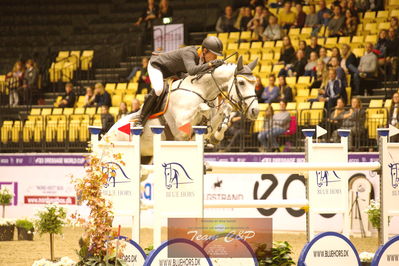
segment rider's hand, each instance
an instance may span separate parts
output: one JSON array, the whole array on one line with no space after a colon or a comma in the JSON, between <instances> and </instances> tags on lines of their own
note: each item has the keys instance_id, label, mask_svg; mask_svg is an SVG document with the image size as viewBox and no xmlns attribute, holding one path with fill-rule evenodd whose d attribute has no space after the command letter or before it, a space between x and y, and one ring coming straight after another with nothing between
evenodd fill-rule
<instances>
[{"instance_id":1,"label":"rider's hand","mask_svg":"<svg viewBox=\"0 0 399 266\"><path fill-rule=\"evenodd\" d=\"M212 67L216 67L215 68L220 66L224 64L224 61L220 59L218 59L211 61L210 64Z\"/></svg>"}]
</instances>

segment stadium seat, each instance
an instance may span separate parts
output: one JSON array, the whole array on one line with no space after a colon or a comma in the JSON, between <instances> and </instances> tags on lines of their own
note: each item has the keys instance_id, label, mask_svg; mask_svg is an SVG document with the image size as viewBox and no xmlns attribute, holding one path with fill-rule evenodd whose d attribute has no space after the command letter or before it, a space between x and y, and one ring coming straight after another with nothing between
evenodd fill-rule
<instances>
[{"instance_id":1,"label":"stadium seat","mask_svg":"<svg viewBox=\"0 0 399 266\"><path fill-rule=\"evenodd\" d=\"M126 94L123 99L123 101L128 105L126 106L131 107L132 101L135 97L135 95L131 94Z\"/></svg>"},{"instance_id":2,"label":"stadium seat","mask_svg":"<svg viewBox=\"0 0 399 266\"><path fill-rule=\"evenodd\" d=\"M138 83L128 83L127 89L126 92L128 94L134 94L132 95L136 94L138 87Z\"/></svg>"},{"instance_id":3,"label":"stadium seat","mask_svg":"<svg viewBox=\"0 0 399 266\"><path fill-rule=\"evenodd\" d=\"M371 101L370 99L369 108L379 108L383 107L383 100L379 99L372 99Z\"/></svg>"},{"instance_id":4,"label":"stadium seat","mask_svg":"<svg viewBox=\"0 0 399 266\"><path fill-rule=\"evenodd\" d=\"M288 110L286 111L289 111L291 116L296 116L297 112L297 103L295 102L288 102L287 105L286 109Z\"/></svg>"},{"instance_id":5,"label":"stadium seat","mask_svg":"<svg viewBox=\"0 0 399 266\"><path fill-rule=\"evenodd\" d=\"M392 105L392 99L387 99L386 101L385 99L384 108L387 108L389 111Z\"/></svg>"},{"instance_id":6,"label":"stadium seat","mask_svg":"<svg viewBox=\"0 0 399 266\"><path fill-rule=\"evenodd\" d=\"M22 128L22 124L21 121L14 121L14 123L12 129L12 142L16 143L19 142L20 138L20 133Z\"/></svg>"},{"instance_id":7,"label":"stadium seat","mask_svg":"<svg viewBox=\"0 0 399 266\"><path fill-rule=\"evenodd\" d=\"M310 116L309 125L317 125L321 122L325 115L324 114L324 110L325 102L313 102L312 105L310 112Z\"/></svg>"},{"instance_id":8,"label":"stadium seat","mask_svg":"<svg viewBox=\"0 0 399 266\"><path fill-rule=\"evenodd\" d=\"M377 23L367 23L364 27L364 33L362 34L367 34L365 33L372 34L376 34L378 31L377 27Z\"/></svg>"},{"instance_id":9,"label":"stadium seat","mask_svg":"<svg viewBox=\"0 0 399 266\"><path fill-rule=\"evenodd\" d=\"M81 55L80 60L81 70L85 70L86 71L90 69L91 69L92 65L93 55L94 57L94 51L92 50L85 50L84 52L83 50L82 57Z\"/></svg>"},{"instance_id":10,"label":"stadium seat","mask_svg":"<svg viewBox=\"0 0 399 266\"><path fill-rule=\"evenodd\" d=\"M353 54L357 56L358 57L362 57L364 55L365 51L365 49L363 48L357 48L353 49Z\"/></svg>"},{"instance_id":11,"label":"stadium seat","mask_svg":"<svg viewBox=\"0 0 399 266\"><path fill-rule=\"evenodd\" d=\"M387 30L389 30L390 26L390 22L382 22L378 24L378 31L380 31L384 29Z\"/></svg>"},{"instance_id":12,"label":"stadium seat","mask_svg":"<svg viewBox=\"0 0 399 266\"><path fill-rule=\"evenodd\" d=\"M325 44L324 46L328 48L331 48L336 46L338 41L338 38L336 37L330 37L326 39Z\"/></svg>"},{"instance_id":13,"label":"stadium seat","mask_svg":"<svg viewBox=\"0 0 399 266\"><path fill-rule=\"evenodd\" d=\"M76 103L76 107L83 107L85 103L85 96L81 95L83 96L79 96L78 99L78 101Z\"/></svg>"},{"instance_id":14,"label":"stadium seat","mask_svg":"<svg viewBox=\"0 0 399 266\"><path fill-rule=\"evenodd\" d=\"M127 83L118 83L116 86L116 90L126 90L127 86Z\"/></svg>"},{"instance_id":15,"label":"stadium seat","mask_svg":"<svg viewBox=\"0 0 399 266\"><path fill-rule=\"evenodd\" d=\"M308 124L310 116L309 114L310 106L310 102L299 102L297 106L298 117L297 121L299 126L304 126Z\"/></svg>"},{"instance_id":16,"label":"stadium seat","mask_svg":"<svg viewBox=\"0 0 399 266\"><path fill-rule=\"evenodd\" d=\"M118 94L116 94L112 96L112 106L119 107L121 102L122 102L122 95Z\"/></svg>"},{"instance_id":17,"label":"stadium seat","mask_svg":"<svg viewBox=\"0 0 399 266\"><path fill-rule=\"evenodd\" d=\"M249 52L250 47L250 43L248 42L244 42L239 44L239 49L237 50L240 54L244 54Z\"/></svg>"},{"instance_id":18,"label":"stadium seat","mask_svg":"<svg viewBox=\"0 0 399 266\"><path fill-rule=\"evenodd\" d=\"M52 115L62 115L63 111L63 108L53 108L52 113Z\"/></svg>"},{"instance_id":19,"label":"stadium seat","mask_svg":"<svg viewBox=\"0 0 399 266\"><path fill-rule=\"evenodd\" d=\"M240 38L240 32L230 32L229 35L228 39L228 43L237 42Z\"/></svg>"},{"instance_id":20,"label":"stadium seat","mask_svg":"<svg viewBox=\"0 0 399 266\"><path fill-rule=\"evenodd\" d=\"M252 39L252 32L250 31L243 31L242 33L241 31L240 40L244 40L249 41Z\"/></svg>"},{"instance_id":21,"label":"stadium seat","mask_svg":"<svg viewBox=\"0 0 399 266\"><path fill-rule=\"evenodd\" d=\"M235 53L238 49L239 44L237 43L229 43L228 42L226 51L227 55L229 55Z\"/></svg>"},{"instance_id":22,"label":"stadium seat","mask_svg":"<svg viewBox=\"0 0 399 266\"><path fill-rule=\"evenodd\" d=\"M369 12L365 12L363 19L365 21L371 21L375 19L376 17L376 12L372 11L367 11Z\"/></svg>"},{"instance_id":23,"label":"stadium seat","mask_svg":"<svg viewBox=\"0 0 399 266\"><path fill-rule=\"evenodd\" d=\"M345 44L350 44L351 40L349 36L343 36L339 37L339 43L340 45Z\"/></svg>"},{"instance_id":24,"label":"stadium seat","mask_svg":"<svg viewBox=\"0 0 399 266\"><path fill-rule=\"evenodd\" d=\"M105 89L108 93L113 94L114 91L116 87L116 84L114 83L106 83L105 88Z\"/></svg>"},{"instance_id":25,"label":"stadium seat","mask_svg":"<svg viewBox=\"0 0 399 266\"><path fill-rule=\"evenodd\" d=\"M300 35L302 39L308 38L310 37L313 30L311 27L303 27L301 31Z\"/></svg>"},{"instance_id":26,"label":"stadium seat","mask_svg":"<svg viewBox=\"0 0 399 266\"><path fill-rule=\"evenodd\" d=\"M14 121L7 120L3 122L1 129L1 142L5 144L8 143L11 138L11 134Z\"/></svg>"},{"instance_id":27,"label":"stadium seat","mask_svg":"<svg viewBox=\"0 0 399 266\"><path fill-rule=\"evenodd\" d=\"M52 113L52 108L43 108L41 112L41 115L44 116L51 115Z\"/></svg>"},{"instance_id":28,"label":"stadium seat","mask_svg":"<svg viewBox=\"0 0 399 266\"><path fill-rule=\"evenodd\" d=\"M301 89L297 90L297 96L295 97L296 101L297 102L299 103L304 102L308 99L309 95L309 90L307 89Z\"/></svg>"},{"instance_id":29,"label":"stadium seat","mask_svg":"<svg viewBox=\"0 0 399 266\"><path fill-rule=\"evenodd\" d=\"M364 36L360 36L360 35L358 36L353 36L351 42L352 43L356 43L363 44L364 40Z\"/></svg>"},{"instance_id":30,"label":"stadium seat","mask_svg":"<svg viewBox=\"0 0 399 266\"><path fill-rule=\"evenodd\" d=\"M40 115L41 113L41 108L32 108L30 112L30 115Z\"/></svg>"},{"instance_id":31,"label":"stadium seat","mask_svg":"<svg viewBox=\"0 0 399 266\"><path fill-rule=\"evenodd\" d=\"M63 111L63 115L64 115L68 116L73 114L74 112L74 108L64 108Z\"/></svg>"},{"instance_id":32,"label":"stadium seat","mask_svg":"<svg viewBox=\"0 0 399 266\"><path fill-rule=\"evenodd\" d=\"M95 107L89 107L85 109L85 114L90 115L88 116L92 116L96 114L97 108Z\"/></svg>"}]
</instances>

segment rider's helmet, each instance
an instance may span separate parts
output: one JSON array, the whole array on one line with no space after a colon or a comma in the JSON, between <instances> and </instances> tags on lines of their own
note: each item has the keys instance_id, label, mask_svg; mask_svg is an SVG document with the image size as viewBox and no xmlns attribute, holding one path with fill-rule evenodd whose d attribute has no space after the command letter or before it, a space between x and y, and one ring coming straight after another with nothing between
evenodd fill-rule
<instances>
[{"instance_id":1,"label":"rider's helmet","mask_svg":"<svg viewBox=\"0 0 399 266\"><path fill-rule=\"evenodd\" d=\"M213 53L219 56L222 56L223 46L223 44L219 38L215 36L209 36L205 38L202 43L202 47L206 48Z\"/></svg>"}]
</instances>

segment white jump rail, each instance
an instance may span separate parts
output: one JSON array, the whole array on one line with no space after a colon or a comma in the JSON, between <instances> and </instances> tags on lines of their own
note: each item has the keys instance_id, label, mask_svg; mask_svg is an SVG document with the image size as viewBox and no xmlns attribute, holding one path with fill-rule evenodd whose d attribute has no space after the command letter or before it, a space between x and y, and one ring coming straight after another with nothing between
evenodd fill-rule
<instances>
[{"instance_id":1,"label":"white jump rail","mask_svg":"<svg viewBox=\"0 0 399 266\"><path fill-rule=\"evenodd\" d=\"M323 163L322 165L319 163L304 162L302 163L274 163L252 162L220 162L212 161L206 163L207 167L207 172L211 174L215 173L234 174L250 174L283 173L303 172L314 171L341 171L364 170L378 170L381 166L379 162L355 163Z\"/></svg>"}]
</instances>

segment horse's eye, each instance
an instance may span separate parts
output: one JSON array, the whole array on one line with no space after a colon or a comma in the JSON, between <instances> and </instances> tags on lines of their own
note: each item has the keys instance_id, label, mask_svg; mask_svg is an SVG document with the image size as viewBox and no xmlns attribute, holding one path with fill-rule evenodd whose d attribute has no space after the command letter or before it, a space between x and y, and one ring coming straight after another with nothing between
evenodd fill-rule
<instances>
[{"instance_id":1,"label":"horse's eye","mask_svg":"<svg viewBox=\"0 0 399 266\"><path fill-rule=\"evenodd\" d=\"M244 81L240 81L238 82L240 86L244 86L245 84L245 82Z\"/></svg>"}]
</instances>

